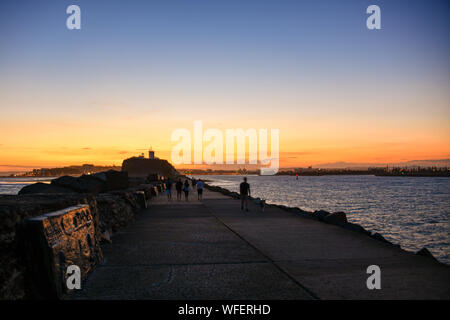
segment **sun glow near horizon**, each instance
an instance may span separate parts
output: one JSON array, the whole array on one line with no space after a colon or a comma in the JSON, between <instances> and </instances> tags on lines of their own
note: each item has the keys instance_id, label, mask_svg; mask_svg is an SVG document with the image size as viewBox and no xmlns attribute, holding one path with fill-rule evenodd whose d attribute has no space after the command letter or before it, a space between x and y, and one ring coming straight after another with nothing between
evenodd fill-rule
<instances>
[{"instance_id":1,"label":"sun glow near horizon","mask_svg":"<svg viewBox=\"0 0 450 320\"><path fill-rule=\"evenodd\" d=\"M85 19L79 31L68 30L63 22L66 16L64 4L54 0L43 6L34 1L25 1L20 5L11 1L0 3L0 69L0 171L24 167L54 167L92 163L99 165L120 165L123 159L145 152L151 145L160 158L168 159L175 143L170 140L172 132L180 127L192 130L193 120L202 119L205 128L230 129L279 129L280 167L305 166L336 162L369 163L397 163L411 160L450 159L450 70L448 60L450 55L448 5L442 2L427 5L421 2L381 2L383 21L381 30L367 30L365 8L357 1L338 3L331 1L303 3L287 2L282 6L271 0L258 1L257 11L251 4L232 1L212 3L178 4L140 2L125 9L112 0L108 12L96 1L80 2ZM434 19L421 19L423 14Z\"/></svg>"}]
</instances>

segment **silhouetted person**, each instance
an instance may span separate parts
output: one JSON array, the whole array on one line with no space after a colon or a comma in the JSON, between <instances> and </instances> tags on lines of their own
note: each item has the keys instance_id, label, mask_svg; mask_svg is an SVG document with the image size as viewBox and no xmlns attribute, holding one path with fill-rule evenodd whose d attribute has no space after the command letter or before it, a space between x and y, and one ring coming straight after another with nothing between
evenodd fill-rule
<instances>
[{"instance_id":1,"label":"silhouetted person","mask_svg":"<svg viewBox=\"0 0 450 320\"><path fill-rule=\"evenodd\" d=\"M181 178L179 178L179 179L176 183L177 199L177 200L181 200L182 195L183 183L181 180Z\"/></svg>"},{"instance_id":2,"label":"silhouetted person","mask_svg":"<svg viewBox=\"0 0 450 320\"><path fill-rule=\"evenodd\" d=\"M248 198L250 195L250 186L247 182L247 178L245 177L242 179L244 180L240 185L240 190L241 206L241 210L244 210L244 204L245 206L245 210L248 211L249 211L248 206Z\"/></svg>"},{"instance_id":3,"label":"silhouetted person","mask_svg":"<svg viewBox=\"0 0 450 320\"><path fill-rule=\"evenodd\" d=\"M200 178L199 181L198 180L197 184L198 200L201 201L202 199L202 195L203 191L204 183Z\"/></svg>"},{"instance_id":4,"label":"silhouetted person","mask_svg":"<svg viewBox=\"0 0 450 320\"><path fill-rule=\"evenodd\" d=\"M166 183L166 194L169 202L171 199L171 193L172 183L169 178L168 180L167 178Z\"/></svg>"},{"instance_id":5,"label":"silhouetted person","mask_svg":"<svg viewBox=\"0 0 450 320\"><path fill-rule=\"evenodd\" d=\"M185 180L185 181L184 185L183 190L185 194L185 200L188 201L189 191L189 184L188 180Z\"/></svg>"}]
</instances>

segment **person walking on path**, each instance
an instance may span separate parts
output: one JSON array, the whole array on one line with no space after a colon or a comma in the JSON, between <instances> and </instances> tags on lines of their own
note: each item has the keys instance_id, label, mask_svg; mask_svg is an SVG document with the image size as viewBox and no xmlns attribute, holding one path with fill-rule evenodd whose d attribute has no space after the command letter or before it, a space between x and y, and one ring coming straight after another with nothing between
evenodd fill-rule
<instances>
[{"instance_id":1,"label":"person walking on path","mask_svg":"<svg viewBox=\"0 0 450 320\"><path fill-rule=\"evenodd\" d=\"M168 178L166 181L166 194L169 202L171 199L171 195L172 183L170 179Z\"/></svg>"},{"instance_id":2,"label":"person walking on path","mask_svg":"<svg viewBox=\"0 0 450 320\"><path fill-rule=\"evenodd\" d=\"M197 184L198 200L201 201L202 201L202 197L203 191L204 183L200 178L199 181L198 180Z\"/></svg>"},{"instance_id":3,"label":"person walking on path","mask_svg":"<svg viewBox=\"0 0 450 320\"><path fill-rule=\"evenodd\" d=\"M183 190L185 194L185 200L188 201L189 191L189 184L188 180L185 180L185 181L184 185Z\"/></svg>"},{"instance_id":4,"label":"person walking on path","mask_svg":"<svg viewBox=\"0 0 450 320\"><path fill-rule=\"evenodd\" d=\"M181 179L180 177L176 183L177 199L177 200L181 200L182 196L183 182L182 183Z\"/></svg>"},{"instance_id":5,"label":"person walking on path","mask_svg":"<svg viewBox=\"0 0 450 320\"><path fill-rule=\"evenodd\" d=\"M242 179L244 180L240 185L240 190L241 206L241 210L244 210L244 206L245 204L245 209L247 212L249 211L248 206L248 198L250 195L250 186L247 182L247 178L245 177Z\"/></svg>"}]
</instances>

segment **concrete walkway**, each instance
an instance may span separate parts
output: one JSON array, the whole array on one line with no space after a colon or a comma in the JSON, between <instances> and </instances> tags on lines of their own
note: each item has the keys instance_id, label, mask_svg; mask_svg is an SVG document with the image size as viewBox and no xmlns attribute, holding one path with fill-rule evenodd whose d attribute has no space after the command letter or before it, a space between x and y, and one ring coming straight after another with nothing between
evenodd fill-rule
<instances>
[{"instance_id":1,"label":"concrete walkway","mask_svg":"<svg viewBox=\"0 0 450 320\"><path fill-rule=\"evenodd\" d=\"M450 268L435 262L429 258L411 254L363 235L331 225L299 217L292 213L276 208L269 208L263 213L254 205L250 206L251 211L247 213L241 212L239 200L235 200L217 193L206 191L202 202L194 201L188 202L173 200L169 203L163 194L151 202L149 208L138 215L135 223L114 235L112 244L103 245L105 261L84 281L82 290L74 292L69 298L74 299L450 299ZM381 290L369 290L366 285L368 265L379 265L381 269Z\"/></svg>"}]
</instances>

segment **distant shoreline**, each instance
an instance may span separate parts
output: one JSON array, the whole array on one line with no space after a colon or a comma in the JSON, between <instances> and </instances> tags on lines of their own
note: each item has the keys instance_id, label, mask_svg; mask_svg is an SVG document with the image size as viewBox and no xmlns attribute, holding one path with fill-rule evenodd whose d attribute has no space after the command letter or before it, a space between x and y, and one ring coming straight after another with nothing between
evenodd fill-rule
<instances>
[{"instance_id":1,"label":"distant shoreline","mask_svg":"<svg viewBox=\"0 0 450 320\"><path fill-rule=\"evenodd\" d=\"M303 176L346 176L344 175L353 176L366 176L389 177L450 177L450 173L444 174L394 174L390 174L358 173L353 173L349 172L343 173L324 173L303 173L298 175L299 179ZM186 173L186 175L198 175L221 176L221 175L228 176L248 176L252 175L254 176L258 176L260 175L254 172L244 173L222 173L224 172L216 173L200 173L194 172L196 173ZM47 176L0 176L0 178L14 179L21 178L57 178L63 176L70 176L77 177L81 174L67 174L69 175ZM273 176L291 176L295 177L297 174L290 174L280 173Z\"/></svg>"}]
</instances>

